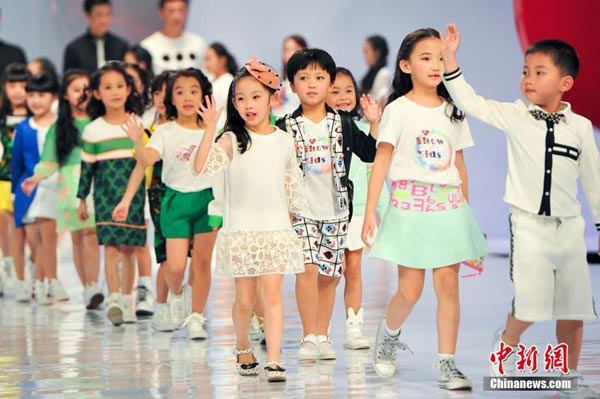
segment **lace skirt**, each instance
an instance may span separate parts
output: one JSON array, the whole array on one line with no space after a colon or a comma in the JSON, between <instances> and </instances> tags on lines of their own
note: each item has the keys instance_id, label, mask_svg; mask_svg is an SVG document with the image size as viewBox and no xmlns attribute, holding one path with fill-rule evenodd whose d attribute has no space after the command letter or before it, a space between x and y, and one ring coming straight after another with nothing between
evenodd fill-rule
<instances>
[{"instance_id":1,"label":"lace skirt","mask_svg":"<svg viewBox=\"0 0 600 399\"><path fill-rule=\"evenodd\" d=\"M215 246L216 250L216 272L222 274L234 277L250 277L271 274L293 274L305 272L304 260L301 243L295 231L290 228L285 230L267 231L219 231Z\"/></svg>"}]
</instances>

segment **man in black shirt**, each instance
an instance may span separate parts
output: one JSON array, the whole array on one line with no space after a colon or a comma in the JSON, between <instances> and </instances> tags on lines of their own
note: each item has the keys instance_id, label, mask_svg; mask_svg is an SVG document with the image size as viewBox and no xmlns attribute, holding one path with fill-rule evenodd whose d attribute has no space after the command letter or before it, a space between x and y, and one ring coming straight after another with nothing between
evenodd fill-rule
<instances>
[{"instance_id":1,"label":"man in black shirt","mask_svg":"<svg viewBox=\"0 0 600 399\"><path fill-rule=\"evenodd\" d=\"M16 62L23 63L27 63L25 55L21 48L4 42L0 39L0 75L2 74L6 66L12 63ZM1 12L0 14L0 22L1 20Z\"/></svg>"},{"instance_id":2,"label":"man in black shirt","mask_svg":"<svg viewBox=\"0 0 600 399\"><path fill-rule=\"evenodd\" d=\"M64 54L63 71L73 68L81 68L86 70L91 73L103 65L106 61L115 60L122 60L128 47L128 43L119 37L112 34L108 31L112 21L112 5L110 0L84 0L84 11L85 17L89 24L88 31L69 44L66 48Z\"/></svg>"}]
</instances>

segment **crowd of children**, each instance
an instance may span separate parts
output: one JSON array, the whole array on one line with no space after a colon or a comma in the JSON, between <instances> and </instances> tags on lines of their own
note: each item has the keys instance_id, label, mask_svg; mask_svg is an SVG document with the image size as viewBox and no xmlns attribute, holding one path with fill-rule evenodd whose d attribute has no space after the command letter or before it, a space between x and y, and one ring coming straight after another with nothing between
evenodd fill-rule
<instances>
[{"instance_id":1,"label":"crowd of children","mask_svg":"<svg viewBox=\"0 0 600 399\"><path fill-rule=\"evenodd\" d=\"M190 339L207 339L205 310L211 285L211 256L215 252L215 272L234 278L233 326L236 338L235 367L241 376L258 376L260 366L250 346L250 338L262 337L267 349L266 377L271 382L287 380L280 356L284 330L283 277L295 274L297 304L303 330L297 360L331 360L337 357L329 335L336 290L341 278L345 277L345 348L358 351L373 346L373 368L382 378L394 376L398 349L411 350L398 337L423 290L426 271L431 268L437 302L439 388L470 391L473 383L456 367L455 354L459 328L459 271L461 262L486 256L487 243L469 204L468 175L463 151L474 145L466 118L471 115L505 132L508 144L508 174L505 199L510 205L511 252L510 275L516 292L506 326L496 332L493 351L507 346L515 354L523 332L535 321L557 320L557 341L568 345L570 375L578 378L578 392L560 391L561 397L596 397L577 372L584 320L596 319L587 263L580 206L576 199L577 180L580 176L596 227L600 230L600 161L590 121L574 113L561 96L573 86L580 64L575 50L565 42L546 39L527 49L520 89L528 102L504 103L483 99L466 82L455 58L461 36L451 23L445 36L431 28L415 30L404 38L395 60L393 82L383 94L380 80L385 61L375 60L362 84L380 94L362 94L351 72L338 66L327 51L307 47L305 39L292 35L285 40L284 72L254 58L240 68L222 43L211 44L206 58L214 83L199 69L191 68L151 75L143 50L133 48L126 57L130 63L112 60L90 75L84 70L67 70L60 85L55 74L45 71L32 75L23 64L10 64L1 76L0 247L2 251L0 293L12 290L16 301L45 305L70 299L57 277L57 236L68 230L71 236L75 269L81 282L86 309L98 309L106 299L106 316L114 326L137 322L137 317L152 316L152 328L160 333L186 328ZM369 256L397 264L398 285L373 342L362 334L363 317L361 263L364 248L370 247ZM515 355L491 364L491 376L514 373ZM387 44L377 35L368 39L370 52L387 55ZM153 243L158 270L155 291L151 287L152 263L147 243ZM99 281L100 245L103 249L106 294ZM26 263L34 264L33 287L27 286ZM153 240L146 240L149 219L155 227ZM188 280L184 283L189 258Z\"/></svg>"}]
</instances>

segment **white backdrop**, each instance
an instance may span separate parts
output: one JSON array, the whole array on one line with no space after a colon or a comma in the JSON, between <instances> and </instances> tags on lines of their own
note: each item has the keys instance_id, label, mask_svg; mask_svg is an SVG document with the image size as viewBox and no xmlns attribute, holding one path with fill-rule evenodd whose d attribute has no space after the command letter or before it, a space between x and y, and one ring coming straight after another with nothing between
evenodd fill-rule
<instances>
[{"instance_id":1,"label":"white backdrop","mask_svg":"<svg viewBox=\"0 0 600 399\"><path fill-rule=\"evenodd\" d=\"M328 50L339 65L351 69L359 80L366 71L362 55L363 40L369 35L380 34L388 39L390 50L389 63L393 64L399 45L406 34L420 27L431 27L442 30L449 21L457 23L463 38L459 59L468 80L483 96L511 102L520 97L518 86L523 58L517 37L511 0L464 0L451 2L446 0L414 1L402 0L320 0L286 1L266 0L250 2L227 0L192 0L188 22L188 29L205 37L208 42L221 41L237 56L239 64L255 55L277 68L281 67L281 41L288 34L298 33L306 37L310 45ZM3 18L0 35L3 40L17 43L24 47L29 58L48 56L60 66L64 44L82 32L85 26L80 13L82 0L0 0ZM469 120L476 146L465 152L469 170L471 202L494 251L505 252L508 248L507 206L502 202L506 169L506 147L504 137L500 132L474 120ZM158 27L156 13L158 0L115 0L115 31L134 43L150 33ZM588 248L593 249L597 242L587 205L583 205L587 226Z\"/></svg>"}]
</instances>

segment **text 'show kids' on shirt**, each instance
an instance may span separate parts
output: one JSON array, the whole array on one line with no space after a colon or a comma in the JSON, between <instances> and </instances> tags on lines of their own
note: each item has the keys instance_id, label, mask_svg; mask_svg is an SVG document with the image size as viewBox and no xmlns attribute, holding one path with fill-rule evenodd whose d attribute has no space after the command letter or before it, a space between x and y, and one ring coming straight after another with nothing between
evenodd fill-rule
<instances>
[{"instance_id":1,"label":"text 'show kids' on shirt","mask_svg":"<svg viewBox=\"0 0 600 399\"><path fill-rule=\"evenodd\" d=\"M336 193L333 182L333 165L331 151L331 145L330 130L327 117L317 123L312 122L308 118L304 118L304 138L305 168L305 189L307 194L308 210L304 216L318 220L326 220L340 218L346 215L348 211L340 209L336 197Z\"/></svg>"},{"instance_id":2,"label":"text 'show kids' on shirt","mask_svg":"<svg viewBox=\"0 0 600 399\"><path fill-rule=\"evenodd\" d=\"M385 108L381 122L378 144L384 142L394 146L394 153L389 172L389 176L392 181L403 180L416 180L439 184L460 185L461 181L459 173L455 166L456 152L473 145L469 127L466 120L453 122L447 117L446 108L450 105L444 101L440 106L431 108L422 106L404 97L400 97L391 103Z\"/></svg>"}]
</instances>

